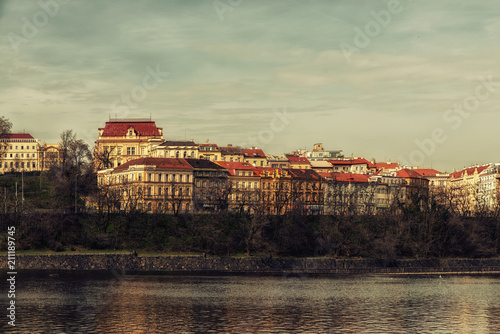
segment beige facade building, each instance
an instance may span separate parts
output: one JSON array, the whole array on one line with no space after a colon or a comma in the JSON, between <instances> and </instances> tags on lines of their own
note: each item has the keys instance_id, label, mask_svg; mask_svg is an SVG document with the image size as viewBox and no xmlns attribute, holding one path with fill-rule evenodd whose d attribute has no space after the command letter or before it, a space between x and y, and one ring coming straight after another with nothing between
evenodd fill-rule
<instances>
[{"instance_id":1,"label":"beige facade building","mask_svg":"<svg viewBox=\"0 0 500 334\"><path fill-rule=\"evenodd\" d=\"M99 134L98 139L95 143L94 157L95 161L95 165L98 170L105 169L118 166L132 160L143 157L148 157L152 148L163 142L163 129L156 126L155 122L148 119L111 119L106 123L104 128L99 128Z\"/></svg>"},{"instance_id":2,"label":"beige facade building","mask_svg":"<svg viewBox=\"0 0 500 334\"><path fill-rule=\"evenodd\" d=\"M98 185L100 189L100 197L94 200L93 205L98 209L111 207L113 211L123 211L128 212L136 210L151 213L171 213L176 214L192 211L193 177L193 168L185 159L167 158L142 158L129 161L115 168L98 171Z\"/></svg>"},{"instance_id":3,"label":"beige facade building","mask_svg":"<svg viewBox=\"0 0 500 334\"><path fill-rule=\"evenodd\" d=\"M26 171L39 171L39 149L40 143L28 133L12 133L4 135L0 138L0 142L2 146L0 161L0 173Z\"/></svg>"},{"instance_id":4,"label":"beige facade building","mask_svg":"<svg viewBox=\"0 0 500 334\"><path fill-rule=\"evenodd\" d=\"M151 153L150 154L151 157L164 158L184 158L199 159L199 146L192 141L166 141L156 146L152 146L150 149Z\"/></svg>"}]
</instances>

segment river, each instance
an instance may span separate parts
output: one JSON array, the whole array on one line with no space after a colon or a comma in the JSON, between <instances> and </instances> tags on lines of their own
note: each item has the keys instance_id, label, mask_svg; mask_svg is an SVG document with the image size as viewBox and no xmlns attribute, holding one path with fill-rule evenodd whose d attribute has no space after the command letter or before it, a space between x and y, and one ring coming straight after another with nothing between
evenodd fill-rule
<instances>
[{"instance_id":1,"label":"river","mask_svg":"<svg viewBox=\"0 0 500 334\"><path fill-rule=\"evenodd\" d=\"M500 333L500 276L438 276L355 275L330 277L290 276L192 276L170 275L125 275L119 272L76 272L22 271L17 274L16 291L16 327L7 325L5 297L0 300L4 314L0 331L11 333L420 333Z\"/></svg>"}]
</instances>

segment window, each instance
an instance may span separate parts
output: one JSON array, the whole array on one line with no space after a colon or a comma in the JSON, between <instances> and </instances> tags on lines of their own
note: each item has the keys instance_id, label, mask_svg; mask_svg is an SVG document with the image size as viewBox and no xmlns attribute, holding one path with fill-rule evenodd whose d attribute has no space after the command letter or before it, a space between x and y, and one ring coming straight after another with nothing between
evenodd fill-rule
<instances>
[{"instance_id":1,"label":"window","mask_svg":"<svg viewBox=\"0 0 500 334\"><path fill-rule=\"evenodd\" d=\"M25 149L24 148L24 146L21 146L21 150Z\"/></svg>"},{"instance_id":2,"label":"window","mask_svg":"<svg viewBox=\"0 0 500 334\"><path fill-rule=\"evenodd\" d=\"M161 196L162 194L162 189L160 186L158 189L158 195Z\"/></svg>"},{"instance_id":3,"label":"window","mask_svg":"<svg viewBox=\"0 0 500 334\"><path fill-rule=\"evenodd\" d=\"M140 148L141 154L141 155L145 155L145 148L143 147Z\"/></svg>"},{"instance_id":4,"label":"window","mask_svg":"<svg viewBox=\"0 0 500 334\"><path fill-rule=\"evenodd\" d=\"M32 168L36 168L36 164L34 161L32 164Z\"/></svg>"},{"instance_id":5,"label":"window","mask_svg":"<svg viewBox=\"0 0 500 334\"><path fill-rule=\"evenodd\" d=\"M122 155L122 147L117 147L117 155Z\"/></svg>"},{"instance_id":6,"label":"window","mask_svg":"<svg viewBox=\"0 0 500 334\"><path fill-rule=\"evenodd\" d=\"M127 147L127 155L135 155L135 147Z\"/></svg>"},{"instance_id":7,"label":"window","mask_svg":"<svg viewBox=\"0 0 500 334\"><path fill-rule=\"evenodd\" d=\"M148 196L151 196L152 194L152 188L150 187L148 187Z\"/></svg>"},{"instance_id":8,"label":"window","mask_svg":"<svg viewBox=\"0 0 500 334\"><path fill-rule=\"evenodd\" d=\"M150 173L148 173L148 181L150 181L151 183L152 179L152 174Z\"/></svg>"}]
</instances>

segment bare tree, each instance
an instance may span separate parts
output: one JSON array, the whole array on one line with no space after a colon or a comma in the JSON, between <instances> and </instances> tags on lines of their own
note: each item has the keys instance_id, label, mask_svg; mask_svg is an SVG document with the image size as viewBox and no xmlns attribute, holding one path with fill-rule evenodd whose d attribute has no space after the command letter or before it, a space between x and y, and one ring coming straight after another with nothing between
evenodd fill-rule
<instances>
[{"instance_id":1,"label":"bare tree","mask_svg":"<svg viewBox=\"0 0 500 334\"><path fill-rule=\"evenodd\" d=\"M1 115L0 120L0 163L1 165L4 154L7 148L7 143L6 138L7 140L7 135L11 132L12 124L8 119Z\"/></svg>"}]
</instances>

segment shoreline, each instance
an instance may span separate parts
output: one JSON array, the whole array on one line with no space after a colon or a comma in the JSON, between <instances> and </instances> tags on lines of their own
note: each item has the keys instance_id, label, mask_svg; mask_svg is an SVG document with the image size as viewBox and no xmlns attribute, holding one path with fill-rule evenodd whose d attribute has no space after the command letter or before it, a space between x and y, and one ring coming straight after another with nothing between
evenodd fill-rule
<instances>
[{"instance_id":1,"label":"shoreline","mask_svg":"<svg viewBox=\"0 0 500 334\"><path fill-rule=\"evenodd\" d=\"M93 253L89 254L16 254L16 270L62 270L66 271L99 270L118 270L135 273L161 273L184 274L217 275L232 274L236 275L251 274L262 274L295 276L312 275L361 274L427 275L461 275L500 274L500 258L486 259L417 259L388 261L373 259L337 259L324 257L304 258L235 257L205 257L201 255L140 255L117 253ZM0 271L7 271L7 255L1 254L0 259Z\"/></svg>"}]
</instances>

